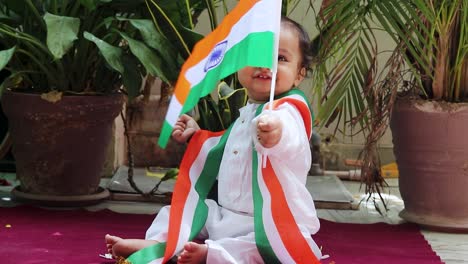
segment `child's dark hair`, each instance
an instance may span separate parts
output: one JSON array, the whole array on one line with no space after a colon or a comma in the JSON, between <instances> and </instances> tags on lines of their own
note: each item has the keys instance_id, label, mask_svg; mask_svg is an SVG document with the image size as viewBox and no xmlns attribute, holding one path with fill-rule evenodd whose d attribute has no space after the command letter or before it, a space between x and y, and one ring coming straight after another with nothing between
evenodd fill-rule
<instances>
[{"instance_id":1,"label":"child's dark hair","mask_svg":"<svg viewBox=\"0 0 468 264\"><path fill-rule=\"evenodd\" d=\"M301 25L295 21L285 16L281 16L281 23L284 25L294 29L297 32L299 41L299 47L302 54L301 59L301 67L305 68L307 72L310 72L311 70L310 66L312 62L313 58L310 47L310 42L311 42L308 34L302 25Z\"/></svg>"}]
</instances>

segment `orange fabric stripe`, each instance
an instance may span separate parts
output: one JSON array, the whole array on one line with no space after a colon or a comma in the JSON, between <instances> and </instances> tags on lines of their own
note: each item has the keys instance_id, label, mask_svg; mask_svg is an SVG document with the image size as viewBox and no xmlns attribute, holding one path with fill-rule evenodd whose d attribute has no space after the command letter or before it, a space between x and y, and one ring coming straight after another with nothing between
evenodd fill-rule
<instances>
[{"instance_id":1,"label":"orange fabric stripe","mask_svg":"<svg viewBox=\"0 0 468 264\"><path fill-rule=\"evenodd\" d=\"M275 172L272 167L269 159L267 159L266 167L262 169L263 178L268 189L271 194L271 205L272 215L279 234L285 247L296 263L320 263L300 231L290 210L287 201L280 183Z\"/></svg>"},{"instance_id":2,"label":"orange fabric stripe","mask_svg":"<svg viewBox=\"0 0 468 264\"><path fill-rule=\"evenodd\" d=\"M190 91L190 84L184 75L179 75L179 79L177 81L176 86L174 92L174 94L179 102L180 102L182 106L185 102L187 98Z\"/></svg>"},{"instance_id":3,"label":"orange fabric stripe","mask_svg":"<svg viewBox=\"0 0 468 264\"><path fill-rule=\"evenodd\" d=\"M175 95L181 104L184 104L190 89L190 84L185 76L186 71L194 66L209 55L216 44L228 36L232 28L242 17L246 13L260 0L244 0L239 2L235 8L226 15L222 22L217 28L196 44L190 56L183 65L176 84Z\"/></svg>"},{"instance_id":4,"label":"orange fabric stripe","mask_svg":"<svg viewBox=\"0 0 468 264\"><path fill-rule=\"evenodd\" d=\"M221 135L225 131L216 132L216 133L200 130L196 133L195 133L189 143L187 149L194 150L199 150L197 151L188 151L185 153L180 165L179 174L173 190L173 196L171 202L170 216L169 217L168 238L163 263L169 260L174 254L176 249L179 236L181 223L186 201L191 188L191 184L189 172L192 165L200 153L203 144L208 138Z\"/></svg>"},{"instance_id":5,"label":"orange fabric stripe","mask_svg":"<svg viewBox=\"0 0 468 264\"><path fill-rule=\"evenodd\" d=\"M309 109L308 105L304 102L300 100L288 97L284 97L273 101L272 109L277 109L280 105L285 103L289 103L297 108L301 115L303 120L307 135L310 140L312 133L312 116ZM268 104L268 102L263 109L269 109Z\"/></svg>"}]
</instances>

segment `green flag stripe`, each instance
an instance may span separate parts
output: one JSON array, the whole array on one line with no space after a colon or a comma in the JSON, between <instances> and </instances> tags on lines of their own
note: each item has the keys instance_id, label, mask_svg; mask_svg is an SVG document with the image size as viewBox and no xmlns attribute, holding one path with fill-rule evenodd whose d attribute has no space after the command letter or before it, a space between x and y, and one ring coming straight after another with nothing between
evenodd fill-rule
<instances>
[{"instance_id":1,"label":"green flag stripe","mask_svg":"<svg viewBox=\"0 0 468 264\"><path fill-rule=\"evenodd\" d=\"M164 149L166 147L170 137L171 137L172 132L173 128L167 121L168 120L164 120L162 127L162 129L159 136L158 143L160 147Z\"/></svg>"},{"instance_id":2,"label":"green flag stripe","mask_svg":"<svg viewBox=\"0 0 468 264\"><path fill-rule=\"evenodd\" d=\"M219 65L207 72L206 75L202 81L192 87L186 100L183 104L182 114L191 110L197 103L200 98L209 94L215 87L217 82L221 79L229 75L246 66L271 68L272 64L272 59L267 56L258 56L257 54L260 49L265 54L273 54L273 44L274 36L273 32L260 32L256 33L252 33L231 48L226 52L222 61ZM198 67L202 67L199 64Z\"/></svg>"},{"instance_id":3,"label":"green flag stripe","mask_svg":"<svg viewBox=\"0 0 468 264\"><path fill-rule=\"evenodd\" d=\"M148 263L156 259L164 257L164 253L166 248L166 243L164 242L162 243L158 243L154 245L144 248L134 253L129 257L127 259L130 263L137 264L144 263Z\"/></svg>"},{"instance_id":4,"label":"green flag stripe","mask_svg":"<svg viewBox=\"0 0 468 264\"><path fill-rule=\"evenodd\" d=\"M254 147L252 153L252 186L254 206L254 225L255 239L257 247L265 263L281 263L276 256L267 237L264 227L263 222L262 210L263 208L263 200L258 183L258 156ZM261 109L264 107L261 106L257 109Z\"/></svg>"},{"instance_id":5,"label":"green flag stripe","mask_svg":"<svg viewBox=\"0 0 468 264\"><path fill-rule=\"evenodd\" d=\"M271 68L272 64L272 60L266 56L257 56L257 52L260 50L267 54L273 54L274 33L267 31L265 32L258 32L249 34L248 36L228 50L225 54L221 63L214 68L208 71L202 80L191 88L186 100L183 104L183 107L181 113L186 113L195 107L201 97L208 95L216 87L216 83L221 79L229 75L246 66ZM162 128L158 142L158 143L161 148L165 148L172 132L172 125L165 121ZM197 67L201 67L201 65L197 65Z\"/></svg>"},{"instance_id":6,"label":"green flag stripe","mask_svg":"<svg viewBox=\"0 0 468 264\"><path fill-rule=\"evenodd\" d=\"M206 161L202 170L199 178L195 184L194 188L199 195L199 199L196 207L194 217L192 222L192 226L191 233L189 237L190 240L193 240L198 234L205 224L207 217L208 213L208 209L205 203L205 200L215 181L218 174L225 146L233 125L231 125L225 132L216 146L211 149L207 156Z\"/></svg>"}]
</instances>

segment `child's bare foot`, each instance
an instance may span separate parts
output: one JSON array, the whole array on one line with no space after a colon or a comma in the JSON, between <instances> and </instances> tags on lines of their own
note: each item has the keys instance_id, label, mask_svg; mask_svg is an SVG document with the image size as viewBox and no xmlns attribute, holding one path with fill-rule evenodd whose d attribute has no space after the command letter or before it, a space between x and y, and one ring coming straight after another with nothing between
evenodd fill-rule
<instances>
[{"instance_id":1,"label":"child's bare foot","mask_svg":"<svg viewBox=\"0 0 468 264\"><path fill-rule=\"evenodd\" d=\"M199 264L206 263L208 247L204 244L198 244L194 242L189 242L184 245L184 249L180 256L179 255L177 264Z\"/></svg>"},{"instance_id":2,"label":"child's bare foot","mask_svg":"<svg viewBox=\"0 0 468 264\"><path fill-rule=\"evenodd\" d=\"M105 240L106 246L108 253L109 253L114 257L112 258L116 258L118 256L114 253L113 249L113 246L119 241L123 240L122 238L115 236L111 236L113 235L106 234L105 236Z\"/></svg>"},{"instance_id":3,"label":"child's bare foot","mask_svg":"<svg viewBox=\"0 0 468 264\"><path fill-rule=\"evenodd\" d=\"M150 246L155 244L159 242L153 240L135 239L125 239L107 234L105 237L106 245L108 251L114 258L121 257L126 258L135 252L149 246Z\"/></svg>"}]
</instances>

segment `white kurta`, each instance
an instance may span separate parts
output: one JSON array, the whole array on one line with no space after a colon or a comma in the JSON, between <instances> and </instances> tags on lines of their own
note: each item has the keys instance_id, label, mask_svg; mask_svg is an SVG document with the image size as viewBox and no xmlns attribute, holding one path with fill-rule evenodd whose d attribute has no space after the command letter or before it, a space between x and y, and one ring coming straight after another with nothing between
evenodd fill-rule
<instances>
[{"instance_id":1,"label":"white kurta","mask_svg":"<svg viewBox=\"0 0 468 264\"><path fill-rule=\"evenodd\" d=\"M253 209L252 186L252 142L260 155L267 155L277 172L285 193L288 204L301 231L316 255L320 260L321 252L310 236L318 231L319 224L312 198L305 186L307 176L311 163L311 154L308 139L301 116L296 108L287 103L280 106L277 110L261 113L277 115L283 124L282 137L277 145L269 149L262 147L258 142L256 136L256 121L255 114L258 104L249 103L244 107L240 109L240 116L234 124L226 144L218 176L218 204L211 200L207 201L209 211L206 225L197 238L204 240L208 247L207 263L264 263L255 244ZM165 239L168 223L169 205L161 210L147 231L146 238L156 240Z\"/></svg>"}]
</instances>

